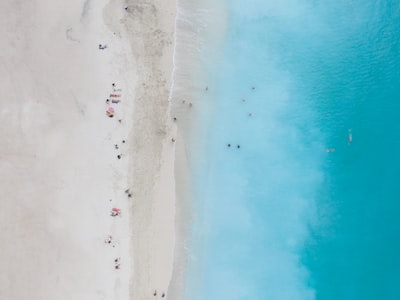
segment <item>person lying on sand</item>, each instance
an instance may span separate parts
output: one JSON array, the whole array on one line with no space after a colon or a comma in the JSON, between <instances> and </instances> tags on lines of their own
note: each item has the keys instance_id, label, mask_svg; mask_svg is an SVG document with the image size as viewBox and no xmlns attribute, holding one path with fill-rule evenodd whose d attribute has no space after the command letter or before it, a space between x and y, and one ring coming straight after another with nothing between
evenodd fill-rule
<instances>
[{"instance_id":1,"label":"person lying on sand","mask_svg":"<svg viewBox=\"0 0 400 300\"><path fill-rule=\"evenodd\" d=\"M114 114L108 111L106 111L106 115L111 118L114 117Z\"/></svg>"},{"instance_id":2,"label":"person lying on sand","mask_svg":"<svg viewBox=\"0 0 400 300\"><path fill-rule=\"evenodd\" d=\"M112 240L112 236L110 234L106 240L105 239L105 243L106 243L110 244Z\"/></svg>"},{"instance_id":3,"label":"person lying on sand","mask_svg":"<svg viewBox=\"0 0 400 300\"><path fill-rule=\"evenodd\" d=\"M120 215L121 211L119 208L113 208L111 212L111 216L114 216L112 217Z\"/></svg>"},{"instance_id":4,"label":"person lying on sand","mask_svg":"<svg viewBox=\"0 0 400 300\"><path fill-rule=\"evenodd\" d=\"M115 112L113 107L109 107L106 112L107 116L109 116L111 119L114 115L114 111Z\"/></svg>"},{"instance_id":5,"label":"person lying on sand","mask_svg":"<svg viewBox=\"0 0 400 300\"><path fill-rule=\"evenodd\" d=\"M107 48L107 45L105 45L99 44L99 47L97 47L101 50L103 50Z\"/></svg>"}]
</instances>

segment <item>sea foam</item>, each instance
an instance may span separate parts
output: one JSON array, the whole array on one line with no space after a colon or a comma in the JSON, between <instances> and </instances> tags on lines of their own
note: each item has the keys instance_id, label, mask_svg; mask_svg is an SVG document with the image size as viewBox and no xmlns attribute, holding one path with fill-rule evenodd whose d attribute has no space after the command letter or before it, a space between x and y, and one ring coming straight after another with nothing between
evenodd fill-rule
<instances>
[{"instance_id":1,"label":"sea foam","mask_svg":"<svg viewBox=\"0 0 400 300\"><path fill-rule=\"evenodd\" d=\"M177 116L178 125L183 129L189 161L189 175L191 179L191 223L186 246L187 264L184 285L184 299L315 299L315 292L309 282L309 272L302 261L302 253L305 242L309 235L309 225L315 223L317 191L323 180L322 163L325 154L324 139L316 125L316 115L308 95L303 92L302 80L289 64L284 45L286 37L290 36L297 27L292 22L299 22L299 14L285 14L283 8L269 1L264 5L250 2L245 8L239 1L219 6L209 3L200 8L190 6L183 0L177 22L177 39L175 57L174 90L171 97L173 104L172 112ZM295 1L290 1L304 9L308 9Z\"/></svg>"}]
</instances>

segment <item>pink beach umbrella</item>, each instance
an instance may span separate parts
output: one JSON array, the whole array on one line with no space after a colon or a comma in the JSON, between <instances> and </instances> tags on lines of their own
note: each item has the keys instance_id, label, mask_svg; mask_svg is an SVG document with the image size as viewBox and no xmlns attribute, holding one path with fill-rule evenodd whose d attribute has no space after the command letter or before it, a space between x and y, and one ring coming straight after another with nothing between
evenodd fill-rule
<instances>
[{"instance_id":1,"label":"pink beach umbrella","mask_svg":"<svg viewBox=\"0 0 400 300\"><path fill-rule=\"evenodd\" d=\"M111 215L112 216L118 216L120 213L120 209L118 208L112 208Z\"/></svg>"},{"instance_id":2,"label":"pink beach umbrella","mask_svg":"<svg viewBox=\"0 0 400 300\"><path fill-rule=\"evenodd\" d=\"M113 107L109 107L107 111L110 113L114 113L115 111Z\"/></svg>"}]
</instances>

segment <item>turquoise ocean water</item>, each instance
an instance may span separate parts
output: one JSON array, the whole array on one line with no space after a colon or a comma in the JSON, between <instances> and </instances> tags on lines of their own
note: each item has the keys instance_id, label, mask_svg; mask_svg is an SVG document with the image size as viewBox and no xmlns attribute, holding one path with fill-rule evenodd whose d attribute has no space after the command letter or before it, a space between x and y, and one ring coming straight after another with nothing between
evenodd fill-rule
<instances>
[{"instance_id":1,"label":"turquoise ocean water","mask_svg":"<svg viewBox=\"0 0 400 300\"><path fill-rule=\"evenodd\" d=\"M395 1L352 0L320 1L292 0L272 1L268 0L228 1L225 11L227 18L226 29L215 50L213 41L203 40L201 66L209 89L197 93L195 126L199 128L198 138L191 139L188 149L204 149L195 155L189 155L192 168L193 196L193 221L190 231L188 259L184 293L186 299L198 300L237 299L305 300L370 299L400 300L400 158L400 3Z\"/></svg>"}]
</instances>

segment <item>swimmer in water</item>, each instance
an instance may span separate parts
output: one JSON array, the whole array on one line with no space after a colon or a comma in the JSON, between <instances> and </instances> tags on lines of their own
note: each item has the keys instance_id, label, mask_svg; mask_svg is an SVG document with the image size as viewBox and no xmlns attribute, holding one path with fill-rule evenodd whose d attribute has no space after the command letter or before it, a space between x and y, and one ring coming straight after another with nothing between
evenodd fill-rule
<instances>
[{"instance_id":1,"label":"swimmer in water","mask_svg":"<svg viewBox=\"0 0 400 300\"><path fill-rule=\"evenodd\" d=\"M350 129L347 131L349 132L348 139L348 144L351 144L353 139L352 134L352 130Z\"/></svg>"},{"instance_id":2,"label":"swimmer in water","mask_svg":"<svg viewBox=\"0 0 400 300\"><path fill-rule=\"evenodd\" d=\"M333 148L330 148L326 149L327 154L328 153L331 153L335 151L335 149Z\"/></svg>"}]
</instances>

